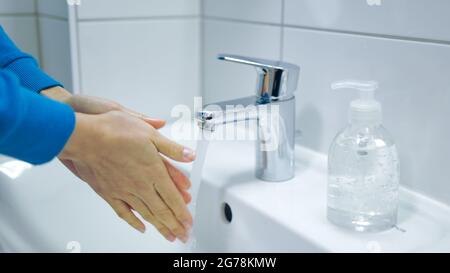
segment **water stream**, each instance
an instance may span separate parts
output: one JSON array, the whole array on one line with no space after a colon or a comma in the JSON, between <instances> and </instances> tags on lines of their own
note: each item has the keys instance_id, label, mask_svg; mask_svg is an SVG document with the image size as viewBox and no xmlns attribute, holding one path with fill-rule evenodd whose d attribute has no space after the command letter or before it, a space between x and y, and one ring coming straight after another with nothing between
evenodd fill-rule
<instances>
[{"instance_id":1,"label":"water stream","mask_svg":"<svg viewBox=\"0 0 450 273\"><path fill-rule=\"evenodd\" d=\"M205 165L210 136L211 136L212 132L198 128L198 134L195 134L198 136L196 148L196 159L193 163L192 168L190 175L190 179L192 183L191 191L191 195L194 197L192 201L188 206L194 220L193 228L191 231L189 240L186 245L188 251L196 252L197 248L197 241L195 236L196 216L196 210L197 200L199 197L199 190L201 186L203 170Z\"/></svg>"}]
</instances>

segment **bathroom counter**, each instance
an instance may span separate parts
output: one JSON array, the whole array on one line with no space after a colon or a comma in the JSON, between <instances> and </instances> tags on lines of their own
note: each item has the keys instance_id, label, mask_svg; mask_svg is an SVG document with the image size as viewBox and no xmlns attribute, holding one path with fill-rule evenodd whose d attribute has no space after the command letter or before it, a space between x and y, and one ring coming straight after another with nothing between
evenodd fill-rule
<instances>
[{"instance_id":1,"label":"bathroom counter","mask_svg":"<svg viewBox=\"0 0 450 273\"><path fill-rule=\"evenodd\" d=\"M200 191L197 212L199 216L198 223L203 227L202 215L208 215L204 220L214 224L215 236L226 238L215 243L207 239L201 240L203 234L198 234L201 248L216 251L245 251L360 252L450 252L450 207L403 187L400 190L400 202L397 226L389 230L377 233L364 233L348 230L331 224L326 217L327 156L305 148L299 145L296 146L296 176L287 182L266 182L256 179L254 175L255 157L255 146L253 141L210 141L203 173L202 187L209 193L207 197L202 196L202 188ZM224 203L229 205L233 213L234 220L230 223L214 216L219 212L222 213ZM177 165L189 173L190 165ZM247 236L248 244L240 243L246 241L240 236ZM191 142L183 142L189 146L196 146ZM200 229L201 232L208 233L208 229ZM246 233L242 229L252 230ZM230 234L229 238L222 234ZM236 223L240 218L242 223ZM172 133L172 138L177 136Z\"/></svg>"},{"instance_id":2,"label":"bathroom counter","mask_svg":"<svg viewBox=\"0 0 450 273\"><path fill-rule=\"evenodd\" d=\"M222 191L223 202L227 203L232 207L246 207L267 222L271 221L277 223L272 230L265 228L272 238L266 240L277 240L278 232L287 232L291 233L290 237L297 237L294 241L300 244L297 249L286 240L286 250L295 251L356 252L450 252L450 208L440 203L402 187L400 191L400 200L399 217L397 226L389 230L378 233L363 233L344 229L336 226L326 220L326 210L327 159L325 155L314 152L300 146L296 146L296 176L292 180L279 183L258 181L253 175L254 157L254 144L245 142L229 143L211 142L209 148L207 162L205 166L204 179ZM235 214L240 213L237 208ZM306 246L303 250L300 245Z\"/></svg>"},{"instance_id":3,"label":"bathroom counter","mask_svg":"<svg viewBox=\"0 0 450 273\"><path fill-rule=\"evenodd\" d=\"M361 233L342 229L331 224L326 219L326 156L296 145L296 177L289 181L280 183L270 183L257 180L254 176L254 141L210 141L201 184L194 180L193 195L196 202L194 237L196 243L186 246L180 243L173 244L166 241L149 225L146 234L140 234L116 216L110 207L90 189L88 185L74 176L56 160L47 165L29 169L16 179L11 179L0 173L0 248L9 252L99 252L176 252L195 251L238 252L450 252L450 208L424 196L402 188L398 227L381 233ZM187 173L191 171L192 164L174 163ZM169 125L161 131L170 137L178 137L171 133ZM179 140L183 144L195 148L196 142ZM224 216L225 203L232 214Z\"/></svg>"}]
</instances>

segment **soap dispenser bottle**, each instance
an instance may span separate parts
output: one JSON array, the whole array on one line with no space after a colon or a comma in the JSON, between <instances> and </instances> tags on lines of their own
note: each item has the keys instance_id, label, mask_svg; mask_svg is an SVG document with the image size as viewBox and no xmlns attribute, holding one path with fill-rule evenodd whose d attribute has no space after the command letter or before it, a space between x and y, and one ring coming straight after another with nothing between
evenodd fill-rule
<instances>
[{"instance_id":1,"label":"soap dispenser bottle","mask_svg":"<svg viewBox=\"0 0 450 273\"><path fill-rule=\"evenodd\" d=\"M331 85L333 90L348 89L355 89L359 91L359 98L350 102L349 117L349 124L334 139L329 150L328 165L327 212L327 219L337 225L359 231L365 231L374 232L388 229L396 225L398 204L399 178L399 165L397 152L395 144L388 132L382 125L382 111L380 103L374 99L374 92L378 86L377 82L348 80L336 82Z\"/></svg>"}]
</instances>

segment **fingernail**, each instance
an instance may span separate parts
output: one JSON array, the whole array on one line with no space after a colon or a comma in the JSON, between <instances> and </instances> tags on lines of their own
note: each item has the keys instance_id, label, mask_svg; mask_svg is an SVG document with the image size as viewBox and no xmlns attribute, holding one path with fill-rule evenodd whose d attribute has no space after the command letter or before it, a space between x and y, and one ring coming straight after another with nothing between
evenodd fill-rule
<instances>
[{"instance_id":1,"label":"fingernail","mask_svg":"<svg viewBox=\"0 0 450 273\"><path fill-rule=\"evenodd\" d=\"M195 152L192 150L188 148L184 148L183 151L183 159L189 161L193 161L195 158Z\"/></svg>"},{"instance_id":2,"label":"fingernail","mask_svg":"<svg viewBox=\"0 0 450 273\"><path fill-rule=\"evenodd\" d=\"M171 242L175 241L176 237L174 235L170 234L166 236L166 239L170 241Z\"/></svg>"},{"instance_id":3,"label":"fingernail","mask_svg":"<svg viewBox=\"0 0 450 273\"><path fill-rule=\"evenodd\" d=\"M136 229L138 229L138 231L140 231L141 233L145 233L145 227L140 227Z\"/></svg>"}]
</instances>

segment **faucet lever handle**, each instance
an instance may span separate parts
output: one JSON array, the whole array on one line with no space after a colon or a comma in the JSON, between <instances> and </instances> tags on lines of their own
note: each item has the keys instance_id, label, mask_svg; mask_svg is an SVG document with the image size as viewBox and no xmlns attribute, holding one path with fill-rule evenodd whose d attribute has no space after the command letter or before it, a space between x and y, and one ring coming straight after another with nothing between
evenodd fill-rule
<instances>
[{"instance_id":1,"label":"faucet lever handle","mask_svg":"<svg viewBox=\"0 0 450 273\"><path fill-rule=\"evenodd\" d=\"M257 69L258 75L257 90L257 97L259 102L264 103L268 103L272 101L278 101L292 98L294 92L297 88L299 73L300 68L297 65L285 62L261 59L242 56L229 54L220 54L216 57L220 60L243 64L253 66Z\"/></svg>"}]
</instances>

